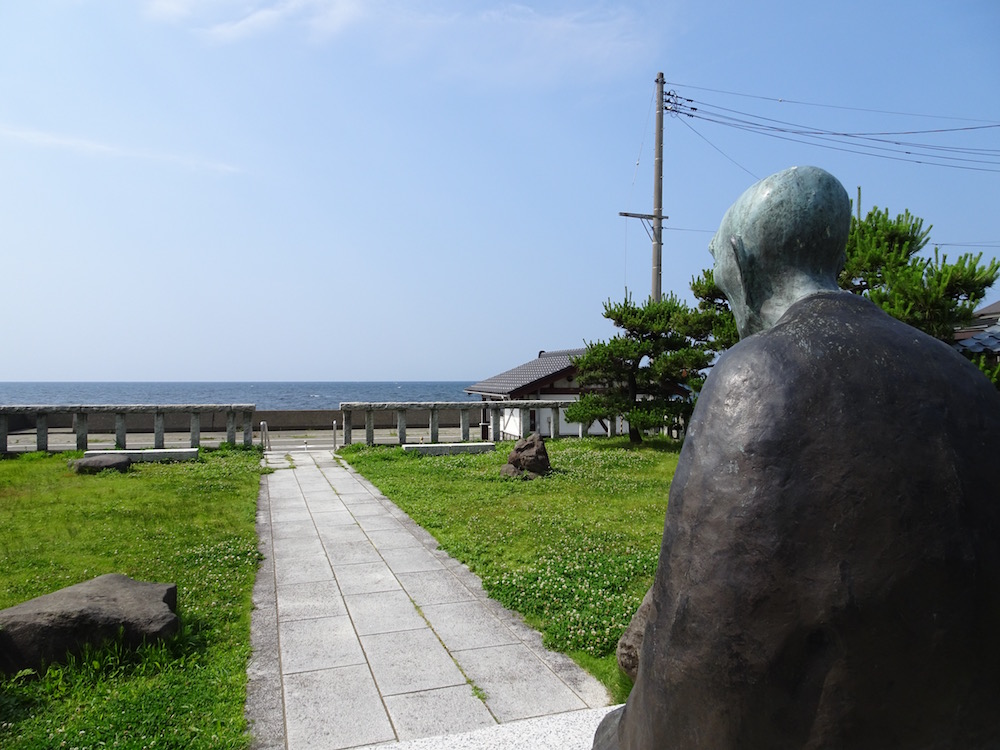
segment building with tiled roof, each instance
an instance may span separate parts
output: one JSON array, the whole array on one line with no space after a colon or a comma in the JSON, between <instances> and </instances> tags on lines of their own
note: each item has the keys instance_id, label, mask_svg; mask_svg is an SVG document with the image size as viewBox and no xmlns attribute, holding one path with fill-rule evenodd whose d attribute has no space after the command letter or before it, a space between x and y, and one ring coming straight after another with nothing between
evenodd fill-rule
<instances>
[{"instance_id":1,"label":"building with tiled roof","mask_svg":"<svg viewBox=\"0 0 1000 750\"><path fill-rule=\"evenodd\" d=\"M541 351L535 359L481 381L464 389L468 393L480 396L484 401L535 400L575 400L579 398L580 388L576 381L576 367L571 360L584 354L585 348L551 351ZM504 409L501 418L501 432L507 438L515 438L521 435L520 414L519 409ZM548 423L549 417L531 410L529 430L538 432L544 436L551 435L552 425ZM564 410L560 410L560 435L579 431L579 425L566 422ZM601 422L596 422L586 428L589 434L607 434L609 426ZM482 421L487 421L486 409Z\"/></svg>"},{"instance_id":2,"label":"building with tiled roof","mask_svg":"<svg viewBox=\"0 0 1000 750\"><path fill-rule=\"evenodd\" d=\"M481 396L486 400L505 400L548 397L578 396L580 388L574 384L576 369L570 358L582 356L584 348L548 351L540 351L537 358L463 389L468 393Z\"/></svg>"}]
</instances>

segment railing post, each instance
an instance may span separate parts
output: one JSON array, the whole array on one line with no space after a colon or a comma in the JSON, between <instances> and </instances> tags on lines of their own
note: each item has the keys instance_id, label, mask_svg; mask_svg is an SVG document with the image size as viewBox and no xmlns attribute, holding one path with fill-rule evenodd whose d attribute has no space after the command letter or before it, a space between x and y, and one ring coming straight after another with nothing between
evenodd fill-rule
<instances>
[{"instance_id":1,"label":"railing post","mask_svg":"<svg viewBox=\"0 0 1000 750\"><path fill-rule=\"evenodd\" d=\"M470 435L470 409L460 409L461 439L464 442L468 442Z\"/></svg>"},{"instance_id":2,"label":"railing post","mask_svg":"<svg viewBox=\"0 0 1000 750\"><path fill-rule=\"evenodd\" d=\"M585 436L585 432L587 427L583 422L580 422L578 427L579 433L579 438L583 438Z\"/></svg>"},{"instance_id":3,"label":"railing post","mask_svg":"<svg viewBox=\"0 0 1000 750\"><path fill-rule=\"evenodd\" d=\"M609 437L615 437L617 433L617 416L613 416L609 419L607 432Z\"/></svg>"},{"instance_id":4,"label":"railing post","mask_svg":"<svg viewBox=\"0 0 1000 750\"><path fill-rule=\"evenodd\" d=\"M7 414L0 414L0 454L6 454L8 451L8 431L9 423Z\"/></svg>"},{"instance_id":5,"label":"railing post","mask_svg":"<svg viewBox=\"0 0 1000 750\"><path fill-rule=\"evenodd\" d=\"M190 414L190 447L195 448L200 447L201 423L201 413L195 411Z\"/></svg>"},{"instance_id":6,"label":"railing post","mask_svg":"<svg viewBox=\"0 0 1000 750\"><path fill-rule=\"evenodd\" d=\"M432 444L438 442L439 430L439 410L435 407L430 408L430 422L429 426L430 434L430 441Z\"/></svg>"},{"instance_id":7,"label":"railing post","mask_svg":"<svg viewBox=\"0 0 1000 750\"><path fill-rule=\"evenodd\" d=\"M247 411L242 412L243 422L243 445L246 447L251 447L253 443L252 413Z\"/></svg>"},{"instance_id":8,"label":"railing post","mask_svg":"<svg viewBox=\"0 0 1000 750\"><path fill-rule=\"evenodd\" d=\"M88 416L86 412L78 412L75 414L76 448L79 451L86 451L88 443Z\"/></svg>"},{"instance_id":9,"label":"railing post","mask_svg":"<svg viewBox=\"0 0 1000 750\"><path fill-rule=\"evenodd\" d=\"M154 414L154 448L159 449L164 449L165 418L165 414L161 411L156 411Z\"/></svg>"},{"instance_id":10,"label":"railing post","mask_svg":"<svg viewBox=\"0 0 1000 750\"><path fill-rule=\"evenodd\" d=\"M365 414L366 445L370 446L374 446L374 411L371 409L366 409Z\"/></svg>"},{"instance_id":11,"label":"railing post","mask_svg":"<svg viewBox=\"0 0 1000 750\"><path fill-rule=\"evenodd\" d=\"M530 409L523 407L519 407L520 427L520 437L523 438L527 437L530 433Z\"/></svg>"},{"instance_id":12,"label":"railing post","mask_svg":"<svg viewBox=\"0 0 1000 750\"><path fill-rule=\"evenodd\" d=\"M501 438L501 412L500 408L490 408L491 424L492 442L500 442Z\"/></svg>"},{"instance_id":13,"label":"railing post","mask_svg":"<svg viewBox=\"0 0 1000 750\"><path fill-rule=\"evenodd\" d=\"M115 448L121 450L125 450L127 445L126 413L120 412L115 414Z\"/></svg>"},{"instance_id":14,"label":"railing post","mask_svg":"<svg viewBox=\"0 0 1000 750\"><path fill-rule=\"evenodd\" d=\"M48 448L48 437L47 414L43 412L36 413L36 450L40 452L47 452Z\"/></svg>"},{"instance_id":15,"label":"railing post","mask_svg":"<svg viewBox=\"0 0 1000 750\"><path fill-rule=\"evenodd\" d=\"M336 453L337 451L337 421L333 419L333 452Z\"/></svg>"},{"instance_id":16,"label":"railing post","mask_svg":"<svg viewBox=\"0 0 1000 750\"><path fill-rule=\"evenodd\" d=\"M552 425L550 438L556 439L560 437L560 409L557 407L551 407L551 415Z\"/></svg>"},{"instance_id":17,"label":"railing post","mask_svg":"<svg viewBox=\"0 0 1000 750\"><path fill-rule=\"evenodd\" d=\"M343 410L344 426L344 446L352 444L352 410Z\"/></svg>"},{"instance_id":18,"label":"railing post","mask_svg":"<svg viewBox=\"0 0 1000 750\"><path fill-rule=\"evenodd\" d=\"M406 432L407 422L405 409L397 409L397 425L398 441L400 445L404 445L406 442Z\"/></svg>"},{"instance_id":19,"label":"railing post","mask_svg":"<svg viewBox=\"0 0 1000 750\"><path fill-rule=\"evenodd\" d=\"M231 409L226 411L227 419L227 438L226 442L231 445L235 445L236 437L236 412Z\"/></svg>"}]
</instances>

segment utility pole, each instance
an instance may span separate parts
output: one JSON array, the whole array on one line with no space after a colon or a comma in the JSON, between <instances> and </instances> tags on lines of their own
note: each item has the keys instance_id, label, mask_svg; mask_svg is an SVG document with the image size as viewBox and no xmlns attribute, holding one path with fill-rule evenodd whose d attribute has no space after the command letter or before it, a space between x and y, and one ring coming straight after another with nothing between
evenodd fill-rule
<instances>
[{"instance_id":1,"label":"utility pole","mask_svg":"<svg viewBox=\"0 0 1000 750\"><path fill-rule=\"evenodd\" d=\"M662 276L661 272L662 260L662 190L663 156L663 122L664 100L664 75L661 71L656 78L656 104L657 102L655 134L654 182L652 245L652 299L656 302L661 301L661 292Z\"/></svg>"},{"instance_id":2,"label":"utility pole","mask_svg":"<svg viewBox=\"0 0 1000 750\"><path fill-rule=\"evenodd\" d=\"M652 241L652 270L651 299L656 302L661 301L662 283L662 221L665 217L662 211L663 115L665 106L664 95L665 76L661 71L656 78L656 96L657 106L655 132L654 185L654 203L653 214L642 214L626 212L619 212L620 216L640 219Z\"/></svg>"}]
</instances>

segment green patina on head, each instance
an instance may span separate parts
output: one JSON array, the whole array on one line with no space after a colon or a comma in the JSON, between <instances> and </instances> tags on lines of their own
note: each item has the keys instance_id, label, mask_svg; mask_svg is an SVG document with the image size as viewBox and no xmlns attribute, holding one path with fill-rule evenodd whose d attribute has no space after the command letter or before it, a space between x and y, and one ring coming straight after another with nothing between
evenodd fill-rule
<instances>
[{"instance_id":1,"label":"green patina on head","mask_svg":"<svg viewBox=\"0 0 1000 750\"><path fill-rule=\"evenodd\" d=\"M772 327L791 304L817 291L837 289L836 278L844 263L844 253L850 226L850 201L841 182L821 168L805 166L786 169L754 184L728 209L716 234L709 245L715 261L714 278L730 302L742 338Z\"/></svg>"}]
</instances>

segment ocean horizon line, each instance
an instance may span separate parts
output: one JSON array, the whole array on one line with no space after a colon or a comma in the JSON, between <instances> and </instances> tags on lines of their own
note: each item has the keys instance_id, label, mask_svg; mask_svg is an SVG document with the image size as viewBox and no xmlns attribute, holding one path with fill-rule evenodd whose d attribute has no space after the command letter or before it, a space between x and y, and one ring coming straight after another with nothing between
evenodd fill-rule
<instances>
[{"instance_id":1,"label":"ocean horizon line","mask_svg":"<svg viewBox=\"0 0 1000 750\"><path fill-rule=\"evenodd\" d=\"M477 381L454 380L444 381L391 381L0 381L0 405L55 404L253 404L261 411L304 410L337 410L341 402L418 402L479 400L463 390Z\"/></svg>"}]
</instances>

